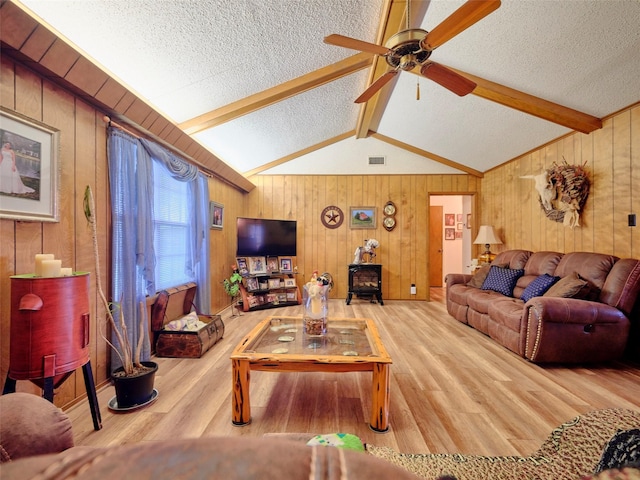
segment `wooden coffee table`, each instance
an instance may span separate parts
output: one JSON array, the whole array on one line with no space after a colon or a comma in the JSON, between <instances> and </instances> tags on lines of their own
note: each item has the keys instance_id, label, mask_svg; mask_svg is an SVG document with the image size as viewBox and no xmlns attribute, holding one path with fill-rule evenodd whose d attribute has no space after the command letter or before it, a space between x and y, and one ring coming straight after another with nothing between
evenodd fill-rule
<instances>
[{"instance_id":1,"label":"wooden coffee table","mask_svg":"<svg viewBox=\"0 0 640 480\"><path fill-rule=\"evenodd\" d=\"M233 383L232 402L232 424L240 426L251 423L250 404L250 370L284 372L339 372L372 371L372 406L370 428L377 432L386 432L389 427L388 421L389 411L389 367L392 361L383 345L378 331L373 320L365 318L329 318L327 335L321 337L305 335L301 317L270 316L259 323L236 347L231 355Z\"/></svg>"}]
</instances>

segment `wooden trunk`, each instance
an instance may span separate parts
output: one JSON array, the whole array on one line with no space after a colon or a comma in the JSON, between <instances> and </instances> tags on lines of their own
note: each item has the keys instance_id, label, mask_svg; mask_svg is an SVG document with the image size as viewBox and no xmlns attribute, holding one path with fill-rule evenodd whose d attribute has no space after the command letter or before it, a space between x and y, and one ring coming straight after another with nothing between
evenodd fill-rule
<instances>
[{"instance_id":1,"label":"wooden trunk","mask_svg":"<svg viewBox=\"0 0 640 480\"><path fill-rule=\"evenodd\" d=\"M188 314L192 309L197 286L194 282L159 292L156 300L152 308L152 329L154 333L154 342L156 354L161 357L188 358L199 358L224 336L224 324L220 315L208 315L198 314L198 319L205 324L201 329L191 331L187 330L177 331L164 329L166 325L171 321Z\"/></svg>"}]
</instances>

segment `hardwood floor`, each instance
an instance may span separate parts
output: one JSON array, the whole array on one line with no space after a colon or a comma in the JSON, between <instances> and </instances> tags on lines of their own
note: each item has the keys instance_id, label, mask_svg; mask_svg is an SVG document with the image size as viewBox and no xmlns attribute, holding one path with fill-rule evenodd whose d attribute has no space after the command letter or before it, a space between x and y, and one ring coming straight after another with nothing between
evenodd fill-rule
<instances>
[{"instance_id":1,"label":"hardwood floor","mask_svg":"<svg viewBox=\"0 0 640 480\"><path fill-rule=\"evenodd\" d=\"M160 396L151 405L129 413L114 413L106 407L115 393L109 385L98 392L104 429L94 432L87 401L79 403L67 411L72 421L77 445L105 446L136 442L220 435L227 436L260 436L270 432L354 433L370 444L390 447L402 452L454 452L489 455L524 455L536 450L557 425L589 410L612 407L640 410L640 366L621 362L607 365L563 367L535 365L515 355L484 335L450 317L443 303L441 291L434 290L431 302L386 301L384 306L355 298L348 307L343 299L331 299L330 312L334 316L374 318L392 359L390 429L388 433L378 434L368 428L371 399L371 373L291 373L251 372L251 398L252 424L237 428L231 424L231 364L229 357L234 347L253 326L267 315L280 314L298 315L302 307L291 307L247 313L225 319L225 337L200 359L153 358L160 364L155 384Z\"/></svg>"}]
</instances>

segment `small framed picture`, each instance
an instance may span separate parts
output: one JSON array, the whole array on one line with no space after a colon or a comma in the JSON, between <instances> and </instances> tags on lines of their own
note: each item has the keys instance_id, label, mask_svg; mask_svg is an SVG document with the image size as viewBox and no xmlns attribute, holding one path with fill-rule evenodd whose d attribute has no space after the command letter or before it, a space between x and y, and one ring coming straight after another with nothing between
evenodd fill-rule
<instances>
[{"instance_id":1,"label":"small framed picture","mask_svg":"<svg viewBox=\"0 0 640 480\"><path fill-rule=\"evenodd\" d=\"M247 259L244 257L237 257L236 260L238 270L241 276L246 277L249 275L249 270L247 262Z\"/></svg>"},{"instance_id":2,"label":"small framed picture","mask_svg":"<svg viewBox=\"0 0 640 480\"><path fill-rule=\"evenodd\" d=\"M295 279L291 278L287 278L285 279L284 280L284 284L285 288L294 288L296 287L296 283Z\"/></svg>"},{"instance_id":3,"label":"small framed picture","mask_svg":"<svg viewBox=\"0 0 640 480\"><path fill-rule=\"evenodd\" d=\"M461 239L463 238L463 234L462 231L456 231L455 234L455 238L457 239Z\"/></svg>"},{"instance_id":4,"label":"small framed picture","mask_svg":"<svg viewBox=\"0 0 640 480\"><path fill-rule=\"evenodd\" d=\"M278 295L277 293L278 302L280 303L284 303L287 301L287 297L286 293L279 293Z\"/></svg>"},{"instance_id":5,"label":"small framed picture","mask_svg":"<svg viewBox=\"0 0 640 480\"><path fill-rule=\"evenodd\" d=\"M444 215L444 222L445 226L454 226L455 224L455 214L448 213Z\"/></svg>"},{"instance_id":6,"label":"small framed picture","mask_svg":"<svg viewBox=\"0 0 640 480\"><path fill-rule=\"evenodd\" d=\"M376 207L350 207L350 228L355 229L376 229L377 212Z\"/></svg>"},{"instance_id":7,"label":"small framed picture","mask_svg":"<svg viewBox=\"0 0 640 480\"><path fill-rule=\"evenodd\" d=\"M259 286L258 279L254 277L251 277L246 279L246 285L247 289L249 292L258 290Z\"/></svg>"},{"instance_id":8,"label":"small framed picture","mask_svg":"<svg viewBox=\"0 0 640 480\"><path fill-rule=\"evenodd\" d=\"M278 296L275 294L270 293L265 296L265 302L268 303L273 303L277 304L278 302Z\"/></svg>"},{"instance_id":9,"label":"small framed picture","mask_svg":"<svg viewBox=\"0 0 640 480\"><path fill-rule=\"evenodd\" d=\"M456 214L456 221L458 222L462 222L463 220L463 214Z\"/></svg>"},{"instance_id":10,"label":"small framed picture","mask_svg":"<svg viewBox=\"0 0 640 480\"><path fill-rule=\"evenodd\" d=\"M224 207L222 204L212 201L210 203L210 228L215 229L223 229L223 219Z\"/></svg>"},{"instance_id":11,"label":"small framed picture","mask_svg":"<svg viewBox=\"0 0 640 480\"><path fill-rule=\"evenodd\" d=\"M471 229L472 227L472 215L473 214L469 213L467 215L467 220L466 227L467 229Z\"/></svg>"},{"instance_id":12,"label":"small framed picture","mask_svg":"<svg viewBox=\"0 0 640 480\"><path fill-rule=\"evenodd\" d=\"M445 228L444 230L445 240L455 240L455 228Z\"/></svg>"},{"instance_id":13,"label":"small framed picture","mask_svg":"<svg viewBox=\"0 0 640 480\"><path fill-rule=\"evenodd\" d=\"M292 259L289 257L280 257L280 272L283 273L291 273L293 272L292 263Z\"/></svg>"},{"instance_id":14,"label":"small framed picture","mask_svg":"<svg viewBox=\"0 0 640 480\"><path fill-rule=\"evenodd\" d=\"M459 222L461 223L457 223L456 228L457 230L461 231L463 228L463 223Z\"/></svg>"},{"instance_id":15,"label":"small framed picture","mask_svg":"<svg viewBox=\"0 0 640 480\"><path fill-rule=\"evenodd\" d=\"M297 301L297 292L295 291L287 291L286 294L286 301L293 302Z\"/></svg>"},{"instance_id":16,"label":"small framed picture","mask_svg":"<svg viewBox=\"0 0 640 480\"><path fill-rule=\"evenodd\" d=\"M268 256L267 259L267 272L272 274L275 273L279 273L280 269L279 268L279 264L278 257L276 256Z\"/></svg>"},{"instance_id":17,"label":"small framed picture","mask_svg":"<svg viewBox=\"0 0 640 480\"><path fill-rule=\"evenodd\" d=\"M268 288L271 289L275 289L280 288L280 279L278 278L270 278L268 281Z\"/></svg>"},{"instance_id":18,"label":"small framed picture","mask_svg":"<svg viewBox=\"0 0 640 480\"><path fill-rule=\"evenodd\" d=\"M255 307L259 305L260 304L260 300L259 302L260 297L252 295L251 294L248 298L249 307Z\"/></svg>"},{"instance_id":19,"label":"small framed picture","mask_svg":"<svg viewBox=\"0 0 640 480\"><path fill-rule=\"evenodd\" d=\"M253 275L261 274L265 274L267 273L265 257L248 257L249 267L249 273Z\"/></svg>"}]
</instances>

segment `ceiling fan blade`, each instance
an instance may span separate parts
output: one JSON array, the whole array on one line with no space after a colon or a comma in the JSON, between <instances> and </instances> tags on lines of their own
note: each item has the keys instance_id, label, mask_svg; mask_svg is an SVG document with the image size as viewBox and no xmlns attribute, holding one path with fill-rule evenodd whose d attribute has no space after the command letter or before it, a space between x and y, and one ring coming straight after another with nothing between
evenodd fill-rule
<instances>
[{"instance_id":1,"label":"ceiling fan blade","mask_svg":"<svg viewBox=\"0 0 640 480\"><path fill-rule=\"evenodd\" d=\"M469 0L437 26L430 31L421 43L421 47L425 50L432 50L438 47L488 15L497 9L501 4L501 0Z\"/></svg>"},{"instance_id":2,"label":"ceiling fan blade","mask_svg":"<svg viewBox=\"0 0 640 480\"><path fill-rule=\"evenodd\" d=\"M325 43L333 45L361 51L379 55L386 55L393 52L386 47L337 34L332 34L324 38Z\"/></svg>"},{"instance_id":3,"label":"ceiling fan blade","mask_svg":"<svg viewBox=\"0 0 640 480\"><path fill-rule=\"evenodd\" d=\"M381 76L364 91L353 103L363 103L367 101L398 74L398 70L390 70Z\"/></svg>"},{"instance_id":4,"label":"ceiling fan blade","mask_svg":"<svg viewBox=\"0 0 640 480\"><path fill-rule=\"evenodd\" d=\"M423 76L439 84L454 93L460 96L464 96L472 92L476 87L476 83L440 64L433 62L427 62L421 67L420 72Z\"/></svg>"}]
</instances>

